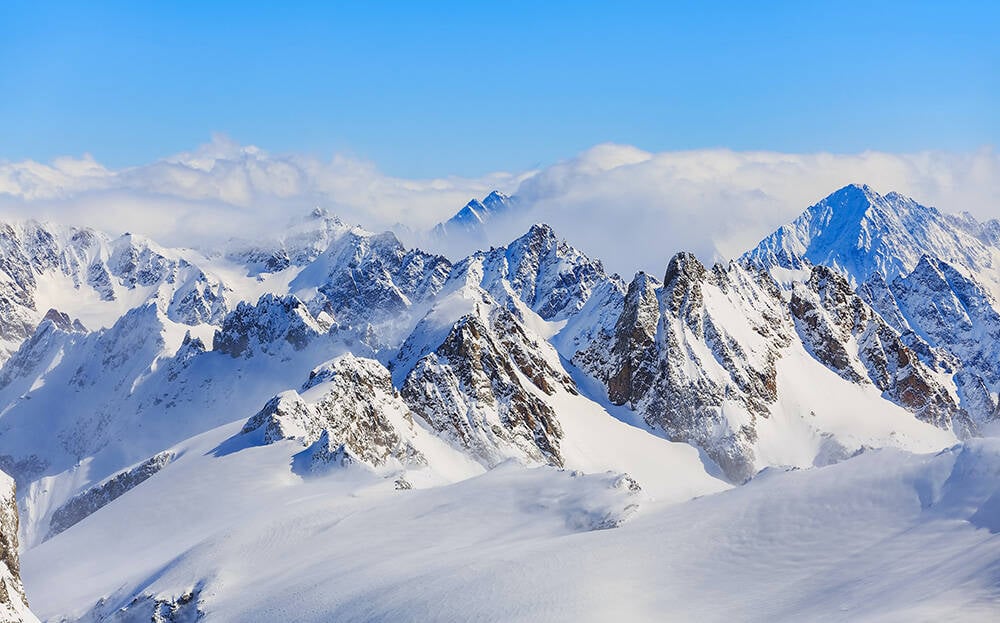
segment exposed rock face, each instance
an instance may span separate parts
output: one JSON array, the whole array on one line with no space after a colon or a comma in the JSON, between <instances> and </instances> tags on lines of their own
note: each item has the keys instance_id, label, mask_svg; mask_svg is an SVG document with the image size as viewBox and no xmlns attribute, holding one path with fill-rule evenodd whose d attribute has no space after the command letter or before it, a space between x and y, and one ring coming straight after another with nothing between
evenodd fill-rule
<instances>
[{"instance_id":1,"label":"exposed rock face","mask_svg":"<svg viewBox=\"0 0 1000 623\"><path fill-rule=\"evenodd\" d=\"M624 302L624 311L615 326L611 348L611 369L614 373L607 379L609 399L615 404L625 404L644 394L652 384L656 373L656 337L660 316L659 302L655 293L660 284L644 273L639 273L629 286Z\"/></svg>"},{"instance_id":2,"label":"exposed rock face","mask_svg":"<svg viewBox=\"0 0 1000 623\"><path fill-rule=\"evenodd\" d=\"M563 460L559 450L559 440L562 434L555 411L544 398L560 390L576 393L572 380L556 366L557 356L550 346L529 336L514 315L506 308L477 302L474 312L464 316L455 323L439 346L419 360L407 376L401 390L404 399L429 425L489 467L509 457L514 457L562 466Z\"/></svg>"},{"instance_id":3,"label":"exposed rock face","mask_svg":"<svg viewBox=\"0 0 1000 623\"><path fill-rule=\"evenodd\" d=\"M798 333L804 344L817 359L846 379L855 383L872 383L881 390L886 398L914 413L918 418L941 428L954 427L960 435L969 435L974 429L974 425L948 392L935 378L934 371L921 362L916 353L904 344L900 336L853 291L845 277L834 270L823 266L815 266L807 283L794 285L791 295L790 307Z\"/></svg>"},{"instance_id":4,"label":"exposed rock face","mask_svg":"<svg viewBox=\"0 0 1000 623\"><path fill-rule=\"evenodd\" d=\"M651 424L662 428L672 438L698 444L737 482L754 473L755 419L769 415L769 406L777 397L775 362L791 334L786 312L775 282L762 273L733 264L706 269L692 254L678 254L669 263L662 286L641 272L630 285L613 335L604 335L574 355L573 362L606 384L611 401L632 407Z\"/></svg>"},{"instance_id":5,"label":"exposed rock face","mask_svg":"<svg viewBox=\"0 0 1000 623\"><path fill-rule=\"evenodd\" d=\"M292 291L304 288L316 288L317 296L308 301L310 309L317 315L321 310L329 313L340 325L356 327L383 322L410 308L413 304L428 301L441 289L451 269L451 264L446 258L414 250L407 250L392 233L373 234L359 229L355 229L335 240L326 251L300 273L292 283Z\"/></svg>"},{"instance_id":6,"label":"exposed rock face","mask_svg":"<svg viewBox=\"0 0 1000 623\"><path fill-rule=\"evenodd\" d=\"M16 500L14 480L0 471L0 623L15 623L30 622L37 623L38 619L30 612L21 579L18 546L19 513Z\"/></svg>"},{"instance_id":7,"label":"exposed rock face","mask_svg":"<svg viewBox=\"0 0 1000 623\"><path fill-rule=\"evenodd\" d=\"M1000 317L995 299L977 282L943 261L923 256L913 271L886 284L876 276L863 284L858 292L900 335L924 363L943 372L955 374L954 379L963 407L977 423L984 423L993 419L997 403L993 397L1000 388Z\"/></svg>"},{"instance_id":8,"label":"exposed rock face","mask_svg":"<svg viewBox=\"0 0 1000 623\"><path fill-rule=\"evenodd\" d=\"M242 430L243 434L259 433L265 445L285 439L297 439L310 446L308 454L311 465L359 462L379 468L393 459L404 464L418 464L425 461L408 441L413 425L412 416L392 385L388 370L376 361L346 354L314 370L300 391L286 391L272 398L262 410L249 419Z\"/></svg>"},{"instance_id":9,"label":"exposed rock face","mask_svg":"<svg viewBox=\"0 0 1000 623\"><path fill-rule=\"evenodd\" d=\"M281 297L266 293L256 304L242 303L224 319L221 330L216 331L213 342L213 349L228 354L233 357L249 357L259 352L268 353L287 346L294 350L301 350L317 337L328 332L330 328L329 320L324 321L324 317L314 318L304 303L292 295Z\"/></svg>"},{"instance_id":10,"label":"exposed rock face","mask_svg":"<svg viewBox=\"0 0 1000 623\"><path fill-rule=\"evenodd\" d=\"M471 285L479 285L485 289L498 301L503 303L509 298L518 299L542 318L548 320L562 320L578 312L586 303L597 286L614 278L607 275L600 261L590 259L581 252L558 238L548 225L536 224L525 234L507 246L475 253L455 266L451 279Z\"/></svg>"},{"instance_id":11,"label":"exposed rock face","mask_svg":"<svg viewBox=\"0 0 1000 623\"><path fill-rule=\"evenodd\" d=\"M46 538L50 538L74 525L126 493L166 467L175 458L172 452L164 452L154 456L133 468L119 473L69 500L53 512L50 521L50 529Z\"/></svg>"},{"instance_id":12,"label":"exposed rock face","mask_svg":"<svg viewBox=\"0 0 1000 623\"><path fill-rule=\"evenodd\" d=\"M932 425L966 435L975 432L975 425L941 382L943 372L922 362L917 352L925 352L946 364L920 336L908 334L909 344L853 291L848 281L832 268L814 267L807 282L797 283L784 296L777 283L762 270L751 265L716 265L709 271L693 255L682 253L671 259L662 286L642 272L630 284L613 332L602 332L573 356L573 362L605 384L611 402L630 406L650 424L663 429L671 438L690 442L703 448L736 483L754 474L758 418L768 418L778 397L776 363L793 340L800 340L811 355L852 384L874 384L886 397ZM989 395L970 381L967 392L990 407Z\"/></svg>"}]
</instances>

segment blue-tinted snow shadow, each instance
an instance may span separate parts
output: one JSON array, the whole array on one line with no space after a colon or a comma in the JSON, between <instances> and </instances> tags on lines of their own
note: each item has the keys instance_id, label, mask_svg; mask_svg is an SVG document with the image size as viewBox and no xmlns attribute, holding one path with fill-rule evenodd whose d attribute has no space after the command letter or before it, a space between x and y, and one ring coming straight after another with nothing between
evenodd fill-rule
<instances>
[{"instance_id":1,"label":"blue-tinted snow shadow","mask_svg":"<svg viewBox=\"0 0 1000 623\"><path fill-rule=\"evenodd\" d=\"M576 385L581 394L585 397L601 406L611 416L625 424L638 428L652 435L674 443L661 429L651 426L636 412L623 405L616 405L610 402L604 385L578 368L563 356L559 355L561 363ZM706 472L710 475L721 480L729 482L720 466L701 448L692 444L688 444L698 452L699 458Z\"/></svg>"},{"instance_id":2,"label":"blue-tinted snow shadow","mask_svg":"<svg viewBox=\"0 0 1000 623\"><path fill-rule=\"evenodd\" d=\"M206 453L206 456L210 455L218 458L230 455L248 448L264 445L263 440L263 431L259 429L246 433L239 432L232 436L221 442L214 448Z\"/></svg>"}]
</instances>

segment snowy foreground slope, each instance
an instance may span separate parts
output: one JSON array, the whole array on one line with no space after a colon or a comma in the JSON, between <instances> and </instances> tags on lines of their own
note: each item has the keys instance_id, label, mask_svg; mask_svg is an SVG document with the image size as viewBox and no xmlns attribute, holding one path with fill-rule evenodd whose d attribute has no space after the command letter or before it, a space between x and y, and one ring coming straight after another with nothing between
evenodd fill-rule
<instances>
[{"instance_id":1,"label":"snowy foreground slope","mask_svg":"<svg viewBox=\"0 0 1000 623\"><path fill-rule=\"evenodd\" d=\"M849 461L822 469L765 472L744 486L677 505L614 486L614 476L507 465L454 485L396 492L387 481L345 471L323 479L301 480L287 471L290 447L248 447L219 457L212 449L236 427L226 427L177 448L182 458L118 503L32 551L23 571L42 619L147 620L157 601L178 620L194 620L196 610L217 621L334 620L428 621L705 620L992 620L1000 599L1000 445L994 440L972 442L934 454L915 455L893 450L870 451ZM626 516L638 504L633 519L616 529L600 529L609 518Z\"/></svg>"},{"instance_id":2,"label":"snowy foreground slope","mask_svg":"<svg viewBox=\"0 0 1000 623\"><path fill-rule=\"evenodd\" d=\"M405 247L392 233L370 233L316 210L271 241L237 241L212 253L162 248L144 239L28 221L0 231L5 250L0 277L0 467L16 480L22 579L31 609L45 621L626 620L994 620L1000 617L1000 455L1000 307L997 296L1000 225L944 214L897 195L851 185L824 199L738 260L707 267L689 253L676 253L661 274L621 279L539 223L513 242L457 260ZM479 235L518 201L495 193L458 213L440 235Z\"/></svg>"}]
</instances>

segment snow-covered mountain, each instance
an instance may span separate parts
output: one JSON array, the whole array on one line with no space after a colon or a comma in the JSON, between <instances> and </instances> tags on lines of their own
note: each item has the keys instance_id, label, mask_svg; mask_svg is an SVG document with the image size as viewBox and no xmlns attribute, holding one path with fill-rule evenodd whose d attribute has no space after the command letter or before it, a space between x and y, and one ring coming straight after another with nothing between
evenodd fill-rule
<instances>
[{"instance_id":1,"label":"snow-covered mountain","mask_svg":"<svg viewBox=\"0 0 1000 623\"><path fill-rule=\"evenodd\" d=\"M611 403L627 405L649 424L666 432L669 437L694 443L715 460L733 482L742 482L767 465L821 465L840 460L866 447L888 445L922 450L968 435L972 424L940 381L941 374L919 362L911 350L849 288L846 281L823 267L814 268L811 278L786 295L763 269L733 262L708 269L690 254L680 253L671 260L662 283L641 272L632 281L620 306L617 321L599 331L589 343L570 345L563 354L603 384Z\"/></svg>"},{"instance_id":2,"label":"snow-covered mountain","mask_svg":"<svg viewBox=\"0 0 1000 623\"><path fill-rule=\"evenodd\" d=\"M236 298L232 289L220 276L205 268L208 260L192 250L166 249L141 236L127 233L116 238L91 230L27 221L0 226L0 341L0 357L5 359L33 330L51 308L69 314L86 326L94 329L112 325L124 312L152 300L171 320L189 325L210 324L219 322Z\"/></svg>"},{"instance_id":3,"label":"snow-covered mountain","mask_svg":"<svg viewBox=\"0 0 1000 623\"><path fill-rule=\"evenodd\" d=\"M259 241L239 240L231 240L227 246L224 255L235 264L246 267L250 275L257 276L264 274L281 272L290 267L302 267L314 260L327 249L332 242L349 231L351 227L335 216L330 215L325 209L317 207L304 217L293 220L276 239Z\"/></svg>"},{"instance_id":4,"label":"snow-covered mountain","mask_svg":"<svg viewBox=\"0 0 1000 623\"><path fill-rule=\"evenodd\" d=\"M462 236L477 240L485 240L486 231L485 227L492 219L508 215L518 207L518 199L494 190L481 201L477 199L473 199L448 220L438 224L432 229L432 235L439 238Z\"/></svg>"},{"instance_id":5,"label":"snow-covered mountain","mask_svg":"<svg viewBox=\"0 0 1000 623\"><path fill-rule=\"evenodd\" d=\"M764 266L780 281L793 282L811 265L829 265L857 286L857 293L928 365L952 372L963 407L980 423L997 417L998 371L1000 367L1000 246L997 220L979 224L970 214L950 215L893 192L883 196L866 186L849 185L806 210L799 218L775 232L743 257L743 261Z\"/></svg>"},{"instance_id":6,"label":"snow-covered mountain","mask_svg":"<svg viewBox=\"0 0 1000 623\"><path fill-rule=\"evenodd\" d=\"M866 185L851 184L841 189L809 208L793 222L778 229L745 255L745 259L764 266L796 269L806 265L827 265L845 273L853 283L859 284L878 273L888 282L915 269L922 257L928 256L953 265L965 274L974 276L994 290L1000 282L1000 250L996 234L1000 225L997 220L980 223L967 213L960 215L947 214L894 192L882 196Z\"/></svg>"},{"instance_id":7,"label":"snow-covered mountain","mask_svg":"<svg viewBox=\"0 0 1000 623\"><path fill-rule=\"evenodd\" d=\"M851 552L872 544L849 526L871 523L883 549L857 562L890 576L937 569L945 592L904 591L988 620L1000 545L991 535L1000 530L995 443L975 438L998 430L1000 323L995 293L1000 224L947 215L895 194L850 185L817 204L738 260L707 267L690 253L676 253L660 278L639 272L628 284L540 223L504 246L451 259L406 246L393 234L368 232L315 209L270 241L233 241L223 250L166 249L144 239L29 222L4 229L0 321L9 354L0 371L0 466L16 479L27 594L43 619L51 621L425 619L557 619L567 611L593 620L628 611L643 619L671 618L712 604L719 619L733 614L735 604L712 598L703 574L722 574L734 592L780 618L815 618L821 607L792 598L796 588L815 592L823 580L849 583ZM759 545L777 520L809 542L809 554L827 561L787 590L770 592L738 571L744 554L788 570L792 554ZM673 564L705 572L689 581L688 601L670 610L648 598ZM466 207L448 223L475 231L516 204L497 192ZM881 560L890 551L918 551L944 532L957 549L948 571L928 556L910 567ZM593 567L614 546L631 552L627 586ZM578 581L588 571L599 574L614 608L569 587ZM879 616L862 586L839 594L861 616ZM491 577L521 597L504 605L473 587ZM505 559L540 572L545 581L531 588ZM814 518L819 507L851 515L841 527ZM696 548L721 541L745 553L713 556ZM923 612L901 599L884 601L890 614ZM755 512L736 538L721 527ZM875 501L864 488L877 486L892 493ZM690 546L670 549L674 533ZM897 523L912 536L889 535Z\"/></svg>"}]
</instances>

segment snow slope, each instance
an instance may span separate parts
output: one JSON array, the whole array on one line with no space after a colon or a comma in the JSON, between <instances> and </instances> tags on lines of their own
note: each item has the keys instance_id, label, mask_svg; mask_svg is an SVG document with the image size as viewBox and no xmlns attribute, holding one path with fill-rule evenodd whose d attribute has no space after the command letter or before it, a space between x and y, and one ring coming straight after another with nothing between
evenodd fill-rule
<instances>
[{"instance_id":1,"label":"snow slope","mask_svg":"<svg viewBox=\"0 0 1000 623\"><path fill-rule=\"evenodd\" d=\"M550 468L523 469L510 465L450 486L400 491L364 472L342 471L320 479L300 479L288 469L293 448L281 444L218 452L238 423L203 435L176 449L180 458L150 481L67 532L31 550L24 563L25 583L43 620L146 620L157 602L204 613L206 621L493 621L830 620L835 621L994 620L1000 605L1000 442L978 440L935 454L916 455L896 450L870 451L834 466L807 470L767 470L745 486L685 502L648 500L608 475L579 476ZM616 529L598 529L609 516L627 519Z\"/></svg>"}]
</instances>

